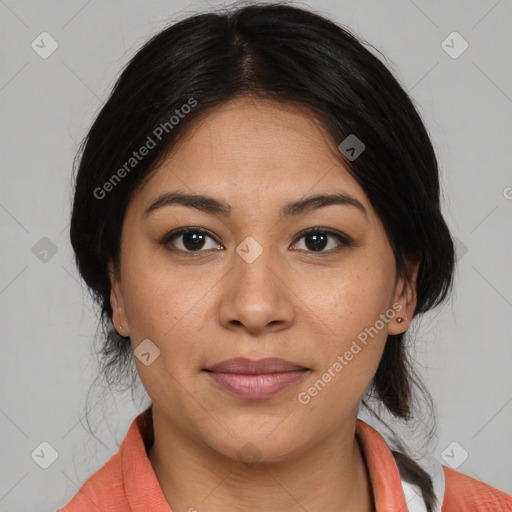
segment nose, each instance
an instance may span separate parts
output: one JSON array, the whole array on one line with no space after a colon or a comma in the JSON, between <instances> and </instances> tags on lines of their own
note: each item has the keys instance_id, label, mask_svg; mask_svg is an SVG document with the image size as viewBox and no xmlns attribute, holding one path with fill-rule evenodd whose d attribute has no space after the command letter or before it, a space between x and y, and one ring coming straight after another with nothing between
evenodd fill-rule
<instances>
[{"instance_id":1,"label":"nose","mask_svg":"<svg viewBox=\"0 0 512 512\"><path fill-rule=\"evenodd\" d=\"M279 263L277 254L269 247L262 247L262 253L254 260L246 259L238 253L233 253L233 261L230 270L223 280L223 288L218 311L221 324L228 329L243 329L254 335L260 334L265 331L276 332L288 328L293 322L295 314L292 287L283 264Z\"/></svg>"}]
</instances>

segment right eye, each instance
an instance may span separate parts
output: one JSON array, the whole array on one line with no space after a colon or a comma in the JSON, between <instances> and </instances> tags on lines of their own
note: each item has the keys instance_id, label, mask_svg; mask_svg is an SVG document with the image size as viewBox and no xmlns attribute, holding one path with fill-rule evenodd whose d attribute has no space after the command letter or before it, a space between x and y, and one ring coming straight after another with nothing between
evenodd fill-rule
<instances>
[{"instance_id":1,"label":"right eye","mask_svg":"<svg viewBox=\"0 0 512 512\"><path fill-rule=\"evenodd\" d=\"M184 227L172 231L166 234L159 242L162 245L172 251L180 251L186 253L196 253L205 252L213 250L223 250L221 246L215 240L215 239L211 233L201 228L193 227ZM205 241L209 238L214 241L213 247L204 249ZM176 240L180 240L178 244L175 243Z\"/></svg>"}]
</instances>

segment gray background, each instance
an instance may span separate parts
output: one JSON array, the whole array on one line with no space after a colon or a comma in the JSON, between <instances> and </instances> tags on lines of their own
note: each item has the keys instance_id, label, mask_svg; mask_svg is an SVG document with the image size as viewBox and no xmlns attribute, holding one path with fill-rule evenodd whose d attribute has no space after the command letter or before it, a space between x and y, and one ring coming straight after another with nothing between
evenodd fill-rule
<instances>
[{"instance_id":1,"label":"gray background","mask_svg":"<svg viewBox=\"0 0 512 512\"><path fill-rule=\"evenodd\" d=\"M95 311L74 267L68 235L72 160L81 140L123 66L145 40L173 19L221 2L77 0L68 1L0 0L1 65L0 69L1 141L0 224L1 228L0 309L2 340L0 414L0 511L50 511L62 506L75 494L83 481L114 454L132 419L148 403L123 395L115 399L106 389L93 399L94 438L83 427L84 398L97 372L92 355L92 342L96 328ZM437 405L439 431L431 451L443 464L442 452L453 442L447 453L459 470L512 494L512 271L512 175L510 161L512 106L511 35L512 9L511 1L450 1L402 0L377 2L321 0L308 4L347 26L382 52L389 60L388 64L415 101L432 137L440 161L444 194L443 211L458 244L459 263L454 294L447 304L416 322L418 340L414 356ZM58 457L48 469L42 469L30 455L45 440L58 452ZM58 49L45 60L30 45L45 30L58 42ZM455 30L470 44L458 58L452 58L440 44ZM40 252L54 243L56 254ZM461 41L448 42L457 52Z\"/></svg>"}]
</instances>

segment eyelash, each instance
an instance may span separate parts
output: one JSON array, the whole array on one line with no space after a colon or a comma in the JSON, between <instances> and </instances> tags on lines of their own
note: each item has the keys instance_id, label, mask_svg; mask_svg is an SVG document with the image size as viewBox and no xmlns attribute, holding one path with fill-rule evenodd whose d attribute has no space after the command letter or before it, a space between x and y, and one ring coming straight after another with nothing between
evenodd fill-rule
<instances>
[{"instance_id":1,"label":"eyelash","mask_svg":"<svg viewBox=\"0 0 512 512\"><path fill-rule=\"evenodd\" d=\"M293 243L293 246L305 236L319 234L327 234L337 239L341 243L336 248L325 251L304 251L314 255L331 255L347 247L355 246L355 242L348 236L326 228L313 227L315 228L309 228L298 233ZM173 252L179 252L196 257L200 255L204 256L200 253L208 253L213 250L218 250L216 249L191 251L170 247L171 241L182 235L192 233L198 233L203 234L213 239L217 244L221 245L210 232L202 228L190 227L179 228L164 235L158 242L161 245Z\"/></svg>"}]
</instances>

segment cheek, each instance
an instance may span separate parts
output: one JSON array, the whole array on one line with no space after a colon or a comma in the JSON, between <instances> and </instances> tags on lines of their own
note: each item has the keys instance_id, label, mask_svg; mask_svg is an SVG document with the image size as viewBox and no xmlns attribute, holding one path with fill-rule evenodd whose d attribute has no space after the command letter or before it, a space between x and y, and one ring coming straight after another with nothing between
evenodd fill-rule
<instances>
[{"instance_id":1,"label":"cheek","mask_svg":"<svg viewBox=\"0 0 512 512\"><path fill-rule=\"evenodd\" d=\"M331 334L342 340L352 339L358 335L361 331L374 325L379 318L389 307L389 298L392 294L393 283L390 274L382 269L363 265L356 264L351 266L347 266L328 275L317 275L311 282L315 283L314 290L301 286L301 299L317 317L323 320Z\"/></svg>"},{"instance_id":2,"label":"cheek","mask_svg":"<svg viewBox=\"0 0 512 512\"><path fill-rule=\"evenodd\" d=\"M136 360L141 379L150 387L152 380L159 381L158 390L169 378L167 371L180 380L186 378L188 373L200 367L202 353L197 343L206 338L205 333L212 316L209 292L218 280L212 272L202 274L195 271L192 265L188 267L186 272L175 272L169 264L162 264L156 261L146 265L142 264L143 259L135 252L126 258L126 273L124 280L125 307L129 322L132 345L134 350L143 340L148 339L157 346L160 353L157 359L148 367Z\"/></svg>"},{"instance_id":3,"label":"cheek","mask_svg":"<svg viewBox=\"0 0 512 512\"><path fill-rule=\"evenodd\" d=\"M367 309L363 308L349 320L345 321L340 320L337 331L337 336L334 343L322 343L321 349L322 353L321 362L315 370L315 378L311 379L309 388L299 390L304 393L299 398L300 403L309 402L315 409L331 411L331 422L336 423L341 420L349 411L357 410L361 399L370 385L381 359L387 337L387 325L379 320L380 310L375 307L376 315L369 313Z\"/></svg>"},{"instance_id":4,"label":"cheek","mask_svg":"<svg viewBox=\"0 0 512 512\"><path fill-rule=\"evenodd\" d=\"M337 407L341 401L354 406L364 393L371 381L380 361L387 337L388 326L394 315L390 309L388 299L391 294L393 283L389 274L378 267L353 268L338 273L335 280L316 282L325 290L320 299L312 294L306 298L316 316L327 319L330 343L323 342L321 349L322 355L321 359L322 363L318 369L316 384L310 391L322 396L318 402L325 401L327 406Z\"/></svg>"},{"instance_id":5,"label":"cheek","mask_svg":"<svg viewBox=\"0 0 512 512\"><path fill-rule=\"evenodd\" d=\"M192 318L195 307L200 307L200 299L204 292L204 286L192 272L180 272L174 271L172 265L157 248L148 248L144 251L142 247L126 253L124 261L125 274L122 279L125 298L125 307L130 323L130 328L143 337L153 337L160 340L167 335L183 321L190 322L189 314ZM191 265L188 269L193 270Z\"/></svg>"},{"instance_id":6,"label":"cheek","mask_svg":"<svg viewBox=\"0 0 512 512\"><path fill-rule=\"evenodd\" d=\"M197 334L204 330L203 323L207 315L201 298L204 294L204 290L200 293L198 281L186 279L183 275L175 275L166 270L159 269L154 265L130 273L125 281L126 299L126 313L129 319L131 341L138 373L145 388L152 400L157 403L161 402L178 409L183 408L183 385L190 377L190 373L199 368L199 357L201 355L196 342L200 340ZM158 355L148 366L137 358L137 347L147 338L158 348Z\"/></svg>"}]
</instances>

